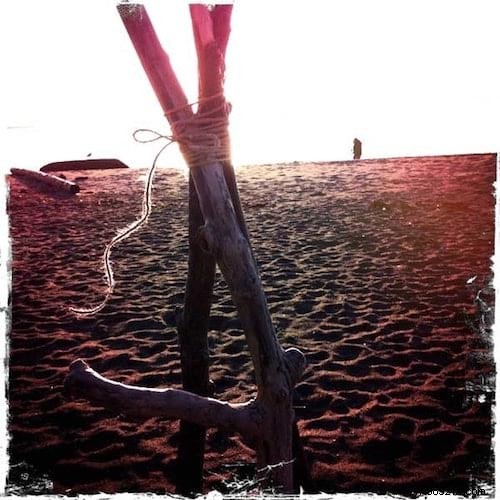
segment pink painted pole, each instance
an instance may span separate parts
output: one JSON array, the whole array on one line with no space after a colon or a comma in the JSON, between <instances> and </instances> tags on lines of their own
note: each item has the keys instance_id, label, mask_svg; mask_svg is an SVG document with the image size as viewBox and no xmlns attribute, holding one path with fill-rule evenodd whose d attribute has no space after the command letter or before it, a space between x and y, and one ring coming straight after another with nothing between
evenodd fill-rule
<instances>
[{"instance_id":1,"label":"pink painted pole","mask_svg":"<svg viewBox=\"0 0 500 500\"><path fill-rule=\"evenodd\" d=\"M185 94L176 76L166 52L162 48L144 5L138 4L119 4L117 8L123 22L150 82L164 112L170 124L178 120L185 120L191 118L193 114Z\"/></svg>"}]
</instances>

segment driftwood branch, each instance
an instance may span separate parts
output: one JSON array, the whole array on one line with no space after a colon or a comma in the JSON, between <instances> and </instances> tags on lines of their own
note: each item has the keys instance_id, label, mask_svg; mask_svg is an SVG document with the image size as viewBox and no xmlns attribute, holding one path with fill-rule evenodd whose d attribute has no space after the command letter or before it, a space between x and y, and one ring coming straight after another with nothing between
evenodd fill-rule
<instances>
[{"instance_id":1,"label":"driftwood branch","mask_svg":"<svg viewBox=\"0 0 500 500\"><path fill-rule=\"evenodd\" d=\"M293 491L292 454L292 440L293 418L292 400L293 388L303 368L305 357L298 351L286 355L278 342L249 242L237 197L232 192L236 184L226 166L220 161L207 161L205 165L191 168L191 174L197 193L205 225L204 240L210 243L211 250L228 286L240 317L253 361L258 389L257 399L264 413L264 419L257 445L258 466L280 463L287 464L273 471L272 480L284 493ZM223 44L223 51L218 45L224 38L220 33L216 36L213 28L214 20L208 10L201 7L193 7L191 13L200 68L199 73L207 72L207 78L200 78L200 95L209 99L202 101L205 106L221 106L223 78L223 54L227 40ZM120 13L150 80L155 90L170 123L175 128L175 123L170 106L174 95L178 95L178 81L174 78L163 88L165 81L157 75L172 72L169 61L161 54L162 50L157 44L151 44L139 34L138 40L134 40L134 31L142 32L141 24L146 15L143 6L128 5L127 15ZM144 61L149 59L161 63L152 70ZM207 64L215 65L219 73L218 77L211 71L207 70ZM183 153L189 160L191 151L185 149ZM164 100L163 93L169 93L172 88L172 95ZM145 30L155 33L146 21ZM205 116L211 109L202 109Z\"/></svg>"},{"instance_id":2,"label":"driftwood branch","mask_svg":"<svg viewBox=\"0 0 500 500\"><path fill-rule=\"evenodd\" d=\"M157 417L173 419L182 419L207 428L211 427L230 429L250 438L254 438L259 433L258 418L259 412L253 401L242 404L232 404L201 396L182 390L168 388L164 389L147 388L128 385L107 379L92 369L83 360L76 360L71 365L69 374L66 378L64 388L66 395L76 398L82 398L116 412L130 416L146 418Z\"/></svg>"},{"instance_id":3,"label":"driftwood branch","mask_svg":"<svg viewBox=\"0 0 500 500\"><path fill-rule=\"evenodd\" d=\"M277 375L280 379L285 375L290 375L284 361L283 351L277 340L272 321L267 308L267 303L247 238L242 233L239 227L221 165L216 163L191 171L204 217L206 231L210 231L215 257L229 288L243 325L253 361L259 392L273 390ZM289 391L297 380L295 375L295 380L285 387L280 387L277 392L281 390Z\"/></svg>"},{"instance_id":4,"label":"driftwood branch","mask_svg":"<svg viewBox=\"0 0 500 500\"><path fill-rule=\"evenodd\" d=\"M17 168L11 168L11 174L14 176L28 179L32 181L35 181L55 189L69 193L74 194L78 193L80 189L78 184L59 177L40 172Z\"/></svg>"},{"instance_id":5,"label":"driftwood branch","mask_svg":"<svg viewBox=\"0 0 500 500\"><path fill-rule=\"evenodd\" d=\"M210 396L208 338L208 327L216 265L210 241L203 237L204 220L191 173L189 183L189 262L183 313L178 328L180 346L183 389L204 396ZM205 5L191 5L191 13L196 46L198 46L199 30L203 24L203 38L214 36L214 42L220 46L214 48L214 55L218 57L214 64L204 64L204 55L199 56L199 113L209 113L212 118L219 117L225 111L223 106L218 106L212 97L222 90L221 74L223 74L224 51L229 37L230 17L233 6L218 6L210 11ZM202 491L203 483L203 470L206 429L190 422L181 421L177 461L177 480L176 491L183 495ZM213 20L217 20L217 31L212 24ZM209 239L210 233L204 235ZM219 95L218 100L224 102ZM196 17L197 13L202 17Z\"/></svg>"},{"instance_id":6,"label":"driftwood branch","mask_svg":"<svg viewBox=\"0 0 500 500\"><path fill-rule=\"evenodd\" d=\"M178 332L181 360L181 368L183 389L202 396L210 396L208 332L209 319L215 274L215 259L213 255L204 251L197 237L199 229L204 222L193 181L190 175L189 184L189 247L188 272L183 312L178 322ZM203 481L203 469L206 431L204 427L182 420L180 427L180 435L177 458L177 476L176 492L185 496L202 491Z\"/></svg>"},{"instance_id":7,"label":"driftwood branch","mask_svg":"<svg viewBox=\"0 0 500 500\"><path fill-rule=\"evenodd\" d=\"M225 55L230 33L230 22L232 10L232 5L217 5L210 11L206 5L196 4L191 4L190 9L191 18L198 61L200 112L211 113L214 118L220 116L222 109L219 103L224 101L223 93L225 66ZM229 158L222 163L226 181L240 229L248 240L248 233L238 191L234 170ZM221 146L229 149L229 146L225 144ZM226 102L226 106L231 106Z\"/></svg>"},{"instance_id":8,"label":"driftwood branch","mask_svg":"<svg viewBox=\"0 0 500 500\"><path fill-rule=\"evenodd\" d=\"M188 104L187 98L170 63L168 55L162 48L144 5L138 4L120 3L117 8L128 33L160 104L169 121L185 120L192 116L192 111ZM149 47L149 51L144 51L143 47Z\"/></svg>"}]
</instances>

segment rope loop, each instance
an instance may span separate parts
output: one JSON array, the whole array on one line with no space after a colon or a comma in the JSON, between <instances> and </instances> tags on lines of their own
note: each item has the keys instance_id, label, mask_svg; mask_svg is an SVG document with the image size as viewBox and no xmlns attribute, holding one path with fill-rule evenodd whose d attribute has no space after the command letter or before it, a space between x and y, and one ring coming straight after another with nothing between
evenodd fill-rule
<instances>
[{"instance_id":1,"label":"rope loop","mask_svg":"<svg viewBox=\"0 0 500 500\"><path fill-rule=\"evenodd\" d=\"M191 110L193 105L198 104L198 111L188 118L176 120L172 124L172 135L165 135L151 129L143 128L135 130L132 135L135 141L142 144L155 142L159 140L167 140L157 153L148 172L145 183L142 206L142 213L138 219L119 231L106 246L103 255L103 263L107 288L103 300L97 305L93 307L69 307L70 311L78 316L90 316L100 312L106 305L114 292L115 282L111 262L111 252L114 246L127 238L143 226L147 221L152 211L152 190L154 175L159 157L168 146L177 141L190 168L197 168L213 162L227 162L230 157L230 150L228 128L229 123L228 118L231 107L225 100L223 94L218 94L187 105ZM169 111L168 115L185 110L186 106ZM143 139L140 135L147 135Z\"/></svg>"},{"instance_id":2,"label":"rope loop","mask_svg":"<svg viewBox=\"0 0 500 500\"><path fill-rule=\"evenodd\" d=\"M165 139L171 142L175 142L173 136L163 135L156 131L151 129L142 128L134 131L132 135L133 139L137 142L143 144L155 142L161 139ZM139 134L149 134L153 137L144 139L139 138Z\"/></svg>"}]
</instances>

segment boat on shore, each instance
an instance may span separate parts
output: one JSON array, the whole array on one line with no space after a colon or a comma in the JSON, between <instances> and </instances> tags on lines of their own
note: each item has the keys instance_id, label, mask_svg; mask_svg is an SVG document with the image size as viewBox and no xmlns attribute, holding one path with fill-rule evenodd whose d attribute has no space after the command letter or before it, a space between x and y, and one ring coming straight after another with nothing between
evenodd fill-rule
<instances>
[{"instance_id":1,"label":"boat on shore","mask_svg":"<svg viewBox=\"0 0 500 500\"><path fill-rule=\"evenodd\" d=\"M117 159L86 159L84 160L76 160L56 162L47 164L40 168L40 172L53 172L81 170L102 170L122 168L130 168L124 163Z\"/></svg>"}]
</instances>

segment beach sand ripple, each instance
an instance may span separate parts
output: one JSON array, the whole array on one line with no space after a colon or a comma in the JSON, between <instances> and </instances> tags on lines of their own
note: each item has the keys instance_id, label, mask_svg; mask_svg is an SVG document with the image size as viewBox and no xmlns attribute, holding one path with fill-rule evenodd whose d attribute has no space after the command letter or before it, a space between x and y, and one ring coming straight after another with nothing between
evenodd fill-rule
<instances>
[{"instance_id":1,"label":"beach sand ripple","mask_svg":"<svg viewBox=\"0 0 500 500\"><path fill-rule=\"evenodd\" d=\"M315 480L322 491L407 493L440 489L465 493L473 480L492 482L492 393L484 381L494 373L491 344L486 327L494 297L488 288L493 250L495 155L468 155L451 157L408 158L337 163L245 167L237 173L251 238L278 337L285 347L299 346L309 363L293 397L298 423ZM62 383L72 360L82 358L102 374L117 381L154 387L181 386L175 315L182 306L187 268L187 182L179 172L159 169L154 183L154 210L148 224L112 251L116 289L106 308L94 318L74 318L67 306L92 306L101 301L105 290L101 258L106 242L140 213L144 169L67 172L69 181L80 176L81 194L64 200L10 178L9 216L12 241L12 330L10 334L9 386L11 491L65 494L107 492L173 492L178 423L157 418L138 422L63 396ZM222 277L218 272L210 325L211 376L217 397L234 402L248 400L255 392L252 364L237 315ZM238 436L211 429L208 434L205 471L206 488L224 488L223 481L252 476L254 455Z\"/></svg>"}]
</instances>

